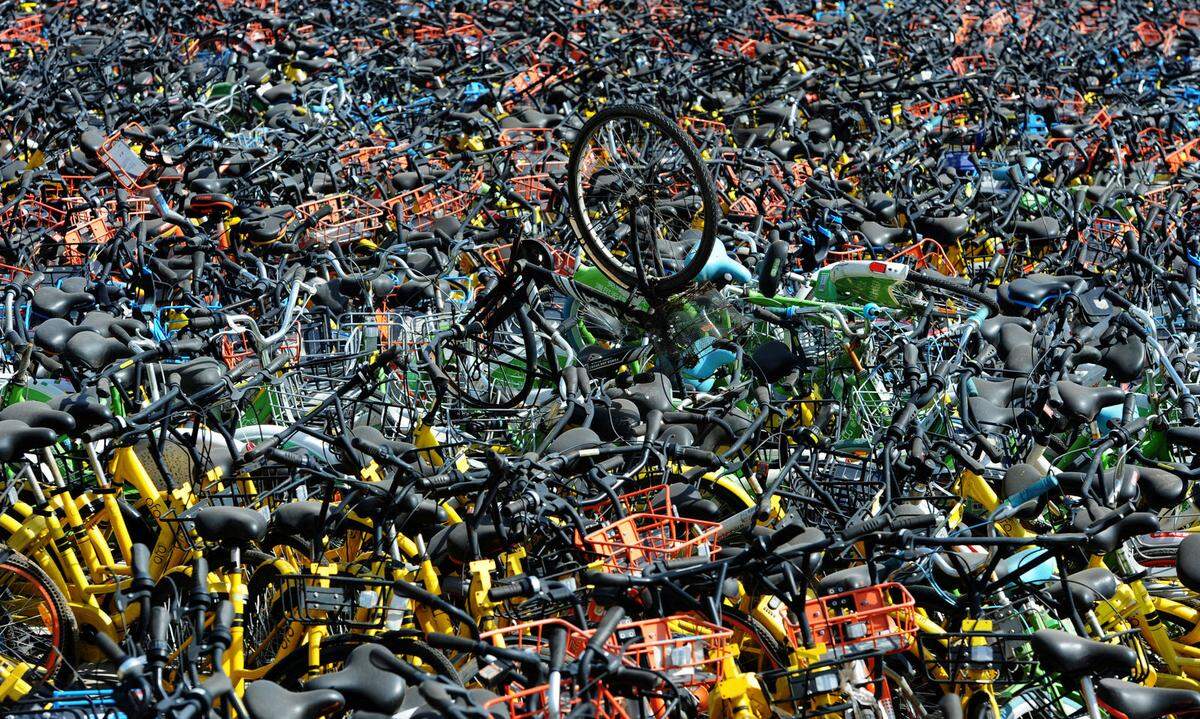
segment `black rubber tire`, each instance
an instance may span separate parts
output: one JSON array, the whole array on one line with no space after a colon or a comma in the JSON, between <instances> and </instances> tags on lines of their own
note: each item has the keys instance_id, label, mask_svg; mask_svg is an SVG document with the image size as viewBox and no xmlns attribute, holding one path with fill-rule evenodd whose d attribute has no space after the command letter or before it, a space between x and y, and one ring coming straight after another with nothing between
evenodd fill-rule
<instances>
[{"instance_id":1,"label":"black rubber tire","mask_svg":"<svg viewBox=\"0 0 1200 719\"><path fill-rule=\"evenodd\" d=\"M931 287L952 294L960 296L986 307L991 317L999 314L999 306L994 296L954 280L931 273L918 270L910 270L907 275L906 280L915 284Z\"/></svg>"},{"instance_id":2,"label":"black rubber tire","mask_svg":"<svg viewBox=\"0 0 1200 719\"><path fill-rule=\"evenodd\" d=\"M78 623L63 592L59 589L41 567L25 555L13 550L6 550L4 560L0 562L0 570L20 577L24 581L38 585L44 599L48 600L48 605L58 627L59 638L55 645L58 656L48 667L44 676L37 678L26 675L26 680L35 690L44 684L54 684L60 681L68 685L74 678L74 666L79 638Z\"/></svg>"},{"instance_id":3,"label":"black rubber tire","mask_svg":"<svg viewBox=\"0 0 1200 719\"><path fill-rule=\"evenodd\" d=\"M708 260L715 242L717 225L719 218L719 205L713 180L707 171L696 147L677 125L655 108L640 104L618 104L602 109L586 121L577 135L568 159L567 191L571 225L589 257L606 276L626 288L637 287L638 281L636 274L622 267L593 231L584 203L579 171L584 149L590 139L604 123L617 118L631 118L652 124L677 145L685 156L702 199L704 227L700 243L691 260L677 273L658 279L651 288L656 296L668 296L681 290L694 280Z\"/></svg>"},{"instance_id":4,"label":"black rubber tire","mask_svg":"<svg viewBox=\"0 0 1200 719\"><path fill-rule=\"evenodd\" d=\"M534 387L537 371L526 367L523 380L520 387L498 399L484 399L470 392L457 380L459 371L452 362L461 360L464 356L479 357L478 352L472 349L473 344L471 336L460 339L450 338L438 348L438 359L440 368L449 381L447 387L450 392L467 406L485 409L509 409L515 407L525 400ZM516 312L513 316L521 335L521 340L526 358L534 356L538 353L539 346L532 322L522 308ZM442 358L451 360L443 363Z\"/></svg>"},{"instance_id":5,"label":"black rubber tire","mask_svg":"<svg viewBox=\"0 0 1200 719\"><path fill-rule=\"evenodd\" d=\"M387 633L377 636L350 634L334 635L321 640L321 660L330 664L343 663L353 649L364 643L377 643L400 657L412 657L418 659L439 674L461 685L462 681L458 671L446 656L416 636L400 633ZM266 677L293 691L300 689L301 682L307 671L307 653L301 649L285 657L268 671Z\"/></svg>"}]
</instances>

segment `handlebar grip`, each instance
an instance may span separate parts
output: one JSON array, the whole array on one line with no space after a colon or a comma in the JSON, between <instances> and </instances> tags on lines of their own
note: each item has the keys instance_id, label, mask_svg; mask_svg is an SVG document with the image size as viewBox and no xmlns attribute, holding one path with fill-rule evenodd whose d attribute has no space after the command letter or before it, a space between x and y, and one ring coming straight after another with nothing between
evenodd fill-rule
<instances>
[{"instance_id":1,"label":"handlebar grip","mask_svg":"<svg viewBox=\"0 0 1200 719\"><path fill-rule=\"evenodd\" d=\"M885 515L880 515L847 527L844 531L843 536L848 539L866 535L881 531L889 526L890 518Z\"/></svg>"},{"instance_id":2,"label":"handlebar grip","mask_svg":"<svg viewBox=\"0 0 1200 719\"><path fill-rule=\"evenodd\" d=\"M902 437L908 430L909 426L914 420L918 411L918 407L913 402L909 402L893 417L891 425L888 429L888 435L897 438Z\"/></svg>"},{"instance_id":3,"label":"handlebar grip","mask_svg":"<svg viewBox=\"0 0 1200 719\"><path fill-rule=\"evenodd\" d=\"M428 643L434 647L456 651L471 653L479 653L480 647L480 642L469 638L435 632L427 633L425 638Z\"/></svg>"},{"instance_id":4,"label":"handlebar grip","mask_svg":"<svg viewBox=\"0 0 1200 719\"><path fill-rule=\"evenodd\" d=\"M931 528L937 525L938 520L938 516L934 514L925 514L923 515L903 515L892 519L890 523L892 528L896 530L909 529L922 529Z\"/></svg>"},{"instance_id":5,"label":"handlebar grip","mask_svg":"<svg viewBox=\"0 0 1200 719\"><path fill-rule=\"evenodd\" d=\"M95 631L91 640L94 645L98 647L105 656L115 664L119 666L125 663L129 658L125 651L110 637L103 632Z\"/></svg>"},{"instance_id":6,"label":"handlebar grip","mask_svg":"<svg viewBox=\"0 0 1200 719\"><path fill-rule=\"evenodd\" d=\"M148 633L150 641L153 645L165 644L167 640L169 631L171 618L168 609L164 606L159 605L152 608L150 618Z\"/></svg>"},{"instance_id":7,"label":"handlebar grip","mask_svg":"<svg viewBox=\"0 0 1200 719\"><path fill-rule=\"evenodd\" d=\"M587 648L595 652L601 652L604 645L616 630L620 623L625 617L625 609L619 605L609 607L599 622L592 637L588 641Z\"/></svg>"},{"instance_id":8,"label":"handlebar grip","mask_svg":"<svg viewBox=\"0 0 1200 719\"><path fill-rule=\"evenodd\" d=\"M299 468L309 466L308 456L302 453L278 449L273 447L267 451L267 455L281 464Z\"/></svg>"},{"instance_id":9,"label":"handlebar grip","mask_svg":"<svg viewBox=\"0 0 1200 719\"><path fill-rule=\"evenodd\" d=\"M264 369L267 373L273 373L278 371L288 364L294 358L293 355L287 352L281 352L274 358L270 362Z\"/></svg>"},{"instance_id":10,"label":"handlebar grip","mask_svg":"<svg viewBox=\"0 0 1200 719\"><path fill-rule=\"evenodd\" d=\"M142 543L137 543L131 546L131 572L133 579L130 587L135 591L148 591L153 590L155 583L150 571L151 556L150 549Z\"/></svg>"},{"instance_id":11,"label":"handlebar grip","mask_svg":"<svg viewBox=\"0 0 1200 719\"><path fill-rule=\"evenodd\" d=\"M613 679L625 682L644 690L651 690L659 686L663 682L663 678L654 672L650 670L626 666L620 666L613 674Z\"/></svg>"},{"instance_id":12,"label":"handlebar grip","mask_svg":"<svg viewBox=\"0 0 1200 719\"><path fill-rule=\"evenodd\" d=\"M1104 292L1104 297L1121 309L1128 309L1132 306L1131 303L1120 294L1111 288L1106 288Z\"/></svg>"},{"instance_id":13,"label":"handlebar grip","mask_svg":"<svg viewBox=\"0 0 1200 719\"><path fill-rule=\"evenodd\" d=\"M518 597L527 597L537 592L533 582L523 580L521 581L494 586L488 591L488 597L493 601L502 601Z\"/></svg>"},{"instance_id":14,"label":"handlebar grip","mask_svg":"<svg viewBox=\"0 0 1200 719\"><path fill-rule=\"evenodd\" d=\"M235 615L234 605L228 600L223 600L218 609L214 623L214 628L218 626L228 629L233 626Z\"/></svg>"},{"instance_id":15,"label":"handlebar grip","mask_svg":"<svg viewBox=\"0 0 1200 719\"><path fill-rule=\"evenodd\" d=\"M1010 506L1017 507L1029 501L1039 498L1058 487L1058 478L1052 474L1039 480L1007 498L1004 503Z\"/></svg>"},{"instance_id":16,"label":"handlebar grip","mask_svg":"<svg viewBox=\"0 0 1200 719\"><path fill-rule=\"evenodd\" d=\"M208 346L209 340L202 338L189 338L181 340L176 340L165 342L161 346L161 351L164 356L175 356L181 354L188 354L202 351Z\"/></svg>"},{"instance_id":17,"label":"handlebar grip","mask_svg":"<svg viewBox=\"0 0 1200 719\"><path fill-rule=\"evenodd\" d=\"M224 316L218 313L213 315L189 318L187 328L194 330L205 330L210 329L224 325L225 321Z\"/></svg>"},{"instance_id":18,"label":"handlebar grip","mask_svg":"<svg viewBox=\"0 0 1200 719\"><path fill-rule=\"evenodd\" d=\"M123 419L118 417L107 423L92 428L81 433L80 438L83 442L91 443L108 439L116 436L124 429L125 425Z\"/></svg>"},{"instance_id":19,"label":"handlebar grip","mask_svg":"<svg viewBox=\"0 0 1200 719\"><path fill-rule=\"evenodd\" d=\"M693 465L706 467L716 469L724 466L724 462L719 456L714 453L709 451L691 447L684 447L676 446L670 453L676 458Z\"/></svg>"},{"instance_id":20,"label":"handlebar grip","mask_svg":"<svg viewBox=\"0 0 1200 719\"><path fill-rule=\"evenodd\" d=\"M208 580L209 568L208 563L206 558L201 556L194 559L193 570L193 603L199 602L206 604L210 601Z\"/></svg>"},{"instance_id":21,"label":"handlebar grip","mask_svg":"<svg viewBox=\"0 0 1200 719\"><path fill-rule=\"evenodd\" d=\"M634 586L636 582L635 578L630 575L595 572L587 573L587 580L592 584L598 587L622 588L629 588Z\"/></svg>"}]
</instances>

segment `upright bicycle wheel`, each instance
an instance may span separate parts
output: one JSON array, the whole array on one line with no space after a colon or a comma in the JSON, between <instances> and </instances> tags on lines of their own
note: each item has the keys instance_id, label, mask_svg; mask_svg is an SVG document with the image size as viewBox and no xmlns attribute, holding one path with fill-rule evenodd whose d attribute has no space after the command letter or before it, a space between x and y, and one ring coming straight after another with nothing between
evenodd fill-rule
<instances>
[{"instance_id":1,"label":"upright bicycle wheel","mask_svg":"<svg viewBox=\"0 0 1200 719\"><path fill-rule=\"evenodd\" d=\"M78 632L75 619L62 592L37 565L23 555L12 551L0 561L0 655L7 670L23 665L27 668L21 679L34 689L55 679L68 668L67 658L74 655Z\"/></svg>"},{"instance_id":2,"label":"upright bicycle wheel","mask_svg":"<svg viewBox=\"0 0 1200 719\"><path fill-rule=\"evenodd\" d=\"M693 143L664 114L646 105L622 104L603 109L584 123L568 159L568 190L571 223L587 254L600 270L620 285L662 296L678 292L696 277L708 259L714 244L719 212L715 187Z\"/></svg>"}]
</instances>

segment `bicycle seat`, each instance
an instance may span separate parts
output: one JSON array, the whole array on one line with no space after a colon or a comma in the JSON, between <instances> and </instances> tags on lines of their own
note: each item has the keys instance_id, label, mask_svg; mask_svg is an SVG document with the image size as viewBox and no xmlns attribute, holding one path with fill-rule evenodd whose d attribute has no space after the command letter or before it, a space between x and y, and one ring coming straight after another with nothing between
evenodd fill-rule
<instances>
[{"instance_id":1,"label":"bicycle seat","mask_svg":"<svg viewBox=\"0 0 1200 719\"><path fill-rule=\"evenodd\" d=\"M1136 666L1137 656L1133 649L1122 645L1105 643L1077 636L1061 630L1044 629L1034 632L1030 640L1030 645L1035 655L1044 668L1067 675L1113 676L1126 674Z\"/></svg>"},{"instance_id":2,"label":"bicycle seat","mask_svg":"<svg viewBox=\"0 0 1200 719\"><path fill-rule=\"evenodd\" d=\"M1057 299L1068 293L1079 278L1075 276L1052 276L1039 273L1035 273L1001 285L998 291L998 296L1002 304L1010 304L1029 309L1039 309L1047 303Z\"/></svg>"},{"instance_id":3,"label":"bicycle seat","mask_svg":"<svg viewBox=\"0 0 1200 719\"><path fill-rule=\"evenodd\" d=\"M869 566L862 564L828 574L817 582L818 596L829 596L863 588L871 585Z\"/></svg>"},{"instance_id":4,"label":"bicycle seat","mask_svg":"<svg viewBox=\"0 0 1200 719\"><path fill-rule=\"evenodd\" d=\"M1017 221L1014 226L1014 236L1034 241L1056 239L1062 236L1061 228L1057 219L1049 216L1042 216L1032 220L1022 221Z\"/></svg>"},{"instance_id":5,"label":"bicycle seat","mask_svg":"<svg viewBox=\"0 0 1200 719\"><path fill-rule=\"evenodd\" d=\"M149 332L144 322L130 318L119 318L107 312L101 311L91 311L84 315L79 326L92 329L103 336L124 339L125 337L148 336Z\"/></svg>"},{"instance_id":6,"label":"bicycle seat","mask_svg":"<svg viewBox=\"0 0 1200 719\"><path fill-rule=\"evenodd\" d=\"M623 396L633 402L644 413L656 409L665 412L674 410L674 397L669 376L660 372L653 372L646 375L640 375L636 378L637 382L626 389Z\"/></svg>"},{"instance_id":7,"label":"bicycle seat","mask_svg":"<svg viewBox=\"0 0 1200 719\"><path fill-rule=\"evenodd\" d=\"M1176 566L1176 576L1184 586L1193 591L1200 591L1200 533L1190 533L1177 545Z\"/></svg>"},{"instance_id":8,"label":"bicycle seat","mask_svg":"<svg viewBox=\"0 0 1200 719\"><path fill-rule=\"evenodd\" d=\"M1123 542L1132 537L1157 531L1161 528L1157 517L1147 512L1133 512L1112 524L1092 537L1088 542L1087 551L1093 554L1103 554L1113 551ZM1072 524L1076 530L1081 531L1093 523L1099 521L1112 514L1114 510L1101 506L1092 499L1085 497L1083 506L1077 510L1072 520Z\"/></svg>"},{"instance_id":9,"label":"bicycle seat","mask_svg":"<svg viewBox=\"0 0 1200 719\"><path fill-rule=\"evenodd\" d=\"M1014 324L1026 330L1032 330L1034 324L1028 318L1001 314L985 320L980 327L980 335L988 342L999 349L1000 338L1002 329L1007 325Z\"/></svg>"},{"instance_id":10,"label":"bicycle seat","mask_svg":"<svg viewBox=\"0 0 1200 719\"><path fill-rule=\"evenodd\" d=\"M195 529L200 538L207 542L232 546L244 546L262 539L265 535L267 527L267 519L259 512L250 508L223 506L202 507L193 517Z\"/></svg>"},{"instance_id":11,"label":"bicycle seat","mask_svg":"<svg viewBox=\"0 0 1200 719\"><path fill-rule=\"evenodd\" d=\"M189 183L189 188L193 193L215 195L223 195L234 187L232 178L209 177L192 179Z\"/></svg>"},{"instance_id":12,"label":"bicycle seat","mask_svg":"<svg viewBox=\"0 0 1200 719\"><path fill-rule=\"evenodd\" d=\"M916 224L921 234L943 245L954 242L966 235L969 228L969 218L964 215L955 215L951 216L922 218Z\"/></svg>"},{"instance_id":13,"label":"bicycle seat","mask_svg":"<svg viewBox=\"0 0 1200 719\"><path fill-rule=\"evenodd\" d=\"M1062 408L1077 418L1089 422L1094 421L1102 408L1122 403L1126 395L1126 391L1119 387L1104 386L1100 387L1085 387L1068 380L1058 380L1055 385L1060 398Z\"/></svg>"},{"instance_id":14,"label":"bicycle seat","mask_svg":"<svg viewBox=\"0 0 1200 719\"><path fill-rule=\"evenodd\" d=\"M562 114L554 114L544 113L534 108L527 108L520 111L519 115L526 124L525 127L548 128L554 127L561 123L564 118Z\"/></svg>"},{"instance_id":15,"label":"bicycle seat","mask_svg":"<svg viewBox=\"0 0 1200 719\"><path fill-rule=\"evenodd\" d=\"M1118 382L1124 383L1131 382L1142 376L1146 366L1146 348L1144 342L1136 336L1130 336L1120 344L1106 346L1101 349L1101 355L1098 363L1108 371L1108 376Z\"/></svg>"},{"instance_id":16,"label":"bicycle seat","mask_svg":"<svg viewBox=\"0 0 1200 719\"><path fill-rule=\"evenodd\" d=\"M315 719L342 709L345 703L344 699L337 691L329 689L321 689L299 692L292 692L271 681L265 680L257 680L246 685L243 698L247 710L252 719Z\"/></svg>"},{"instance_id":17,"label":"bicycle seat","mask_svg":"<svg viewBox=\"0 0 1200 719\"><path fill-rule=\"evenodd\" d=\"M67 342L63 352L64 356L76 360L93 370L100 370L115 361L133 356L134 352L127 344L112 338L107 338L94 331L89 330L74 334Z\"/></svg>"},{"instance_id":18,"label":"bicycle seat","mask_svg":"<svg viewBox=\"0 0 1200 719\"><path fill-rule=\"evenodd\" d=\"M981 396L968 397L968 406L972 419L979 425L982 430L999 427L1010 429L1016 429L1022 411L1015 408L1000 406Z\"/></svg>"},{"instance_id":19,"label":"bicycle seat","mask_svg":"<svg viewBox=\"0 0 1200 719\"><path fill-rule=\"evenodd\" d=\"M1126 464L1126 469L1137 473L1137 485L1142 501L1150 508L1154 510L1168 509L1177 505L1182 501L1186 493L1187 485L1182 478L1170 471L1156 467Z\"/></svg>"},{"instance_id":20,"label":"bicycle seat","mask_svg":"<svg viewBox=\"0 0 1200 719\"><path fill-rule=\"evenodd\" d=\"M868 195L866 204L868 209L877 217L890 221L894 220L897 215L899 208L897 201L889 194L878 192L873 192Z\"/></svg>"},{"instance_id":21,"label":"bicycle seat","mask_svg":"<svg viewBox=\"0 0 1200 719\"><path fill-rule=\"evenodd\" d=\"M804 145L798 142L781 138L774 141L766 148L780 159L785 161L792 160L798 156L803 152Z\"/></svg>"},{"instance_id":22,"label":"bicycle seat","mask_svg":"<svg viewBox=\"0 0 1200 719\"><path fill-rule=\"evenodd\" d=\"M220 193L196 193L185 198L182 211L187 217L205 217L213 214L231 212L236 206L236 201L232 196Z\"/></svg>"},{"instance_id":23,"label":"bicycle seat","mask_svg":"<svg viewBox=\"0 0 1200 719\"><path fill-rule=\"evenodd\" d=\"M1001 326L998 341L998 349L1006 369L1022 374L1029 374L1035 365L1032 344L1034 337L1032 332L1020 324L1011 323Z\"/></svg>"},{"instance_id":24,"label":"bicycle seat","mask_svg":"<svg viewBox=\"0 0 1200 719\"><path fill-rule=\"evenodd\" d=\"M1071 139L1086 125L1080 124L1056 123L1049 128L1051 137L1057 139Z\"/></svg>"},{"instance_id":25,"label":"bicycle seat","mask_svg":"<svg viewBox=\"0 0 1200 719\"><path fill-rule=\"evenodd\" d=\"M976 395L998 406L1004 406L1010 404L1015 398L1024 396L1027 386L1027 380L1023 378L992 380L973 378L970 383Z\"/></svg>"},{"instance_id":26,"label":"bicycle seat","mask_svg":"<svg viewBox=\"0 0 1200 719\"><path fill-rule=\"evenodd\" d=\"M281 505L273 511L263 543L264 547L283 545L292 546L303 551L310 549L309 543L319 528L320 513L323 503L319 501L293 501Z\"/></svg>"},{"instance_id":27,"label":"bicycle seat","mask_svg":"<svg viewBox=\"0 0 1200 719\"><path fill-rule=\"evenodd\" d=\"M57 355L65 349L68 342L74 335L88 330L87 328L78 326L65 319L59 318L52 318L35 325L32 339L35 346L45 352Z\"/></svg>"},{"instance_id":28,"label":"bicycle seat","mask_svg":"<svg viewBox=\"0 0 1200 719\"><path fill-rule=\"evenodd\" d=\"M52 445L57 441L58 434L50 429L42 427L31 427L17 419L0 420L0 463L6 463L18 458L29 452Z\"/></svg>"},{"instance_id":29,"label":"bicycle seat","mask_svg":"<svg viewBox=\"0 0 1200 719\"><path fill-rule=\"evenodd\" d=\"M85 392L63 395L50 400L49 405L53 408L68 414L74 419L76 432L82 432L113 420L113 415L109 408L100 403L95 397Z\"/></svg>"},{"instance_id":30,"label":"bicycle seat","mask_svg":"<svg viewBox=\"0 0 1200 719\"><path fill-rule=\"evenodd\" d=\"M407 442L392 440L387 439L381 431L374 427L366 425L361 425L350 428L349 433L352 438L361 440L384 449L398 457L408 459L411 453L415 453L415 446ZM359 466L364 467L368 466L372 460L368 455L355 449L351 449ZM416 460L425 469L425 464L418 453ZM357 471L350 467L342 467L343 471L351 472Z\"/></svg>"},{"instance_id":31,"label":"bicycle seat","mask_svg":"<svg viewBox=\"0 0 1200 719\"><path fill-rule=\"evenodd\" d=\"M341 670L317 677L305 683L305 689L311 690L316 689L333 690L344 696L347 709L376 712L389 715L396 713L404 700L406 685L404 679L397 673L401 667L400 660L384 647L373 643L365 643L353 649Z\"/></svg>"},{"instance_id":32,"label":"bicycle seat","mask_svg":"<svg viewBox=\"0 0 1200 719\"><path fill-rule=\"evenodd\" d=\"M50 429L58 435L63 435L75 429L75 420L70 414L55 409L46 403L35 401L24 401L9 406L0 411L0 420L15 420L20 421L32 427Z\"/></svg>"},{"instance_id":33,"label":"bicycle seat","mask_svg":"<svg viewBox=\"0 0 1200 719\"><path fill-rule=\"evenodd\" d=\"M891 246L906 233L903 228L885 226L873 221L865 221L860 225L859 230L868 243L874 248L881 250Z\"/></svg>"},{"instance_id":34,"label":"bicycle seat","mask_svg":"<svg viewBox=\"0 0 1200 719\"><path fill-rule=\"evenodd\" d=\"M1068 575L1067 580L1072 602L1079 610L1085 612L1090 611L1102 601L1111 600L1116 594L1118 587L1118 580L1112 572L1102 567L1092 567ZM1046 589L1064 611L1066 607L1062 591L1062 582L1054 578Z\"/></svg>"},{"instance_id":35,"label":"bicycle seat","mask_svg":"<svg viewBox=\"0 0 1200 719\"><path fill-rule=\"evenodd\" d=\"M752 372L765 384L774 384L789 376L799 368L805 368L808 363L803 353L803 349L797 346L800 351L799 355L791 348L781 341L773 339L763 343L751 353L749 366Z\"/></svg>"},{"instance_id":36,"label":"bicycle seat","mask_svg":"<svg viewBox=\"0 0 1200 719\"><path fill-rule=\"evenodd\" d=\"M1107 706L1129 719L1157 719L1169 715L1191 713L1200 708L1200 692L1189 690L1147 686L1117 679L1106 678L1099 681L1096 686L1097 697Z\"/></svg>"},{"instance_id":37,"label":"bicycle seat","mask_svg":"<svg viewBox=\"0 0 1200 719\"><path fill-rule=\"evenodd\" d=\"M32 300L32 306L41 315L51 317L64 317L73 311L80 310L92 306L96 300L89 292L66 292L54 286L42 286L35 291Z\"/></svg>"},{"instance_id":38,"label":"bicycle seat","mask_svg":"<svg viewBox=\"0 0 1200 719\"><path fill-rule=\"evenodd\" d=\"M1126 466L1119 471L1115 468L1102 468L1098 470L1098 475L1093 482L1093 486L1105 496L1115 487L1120 487L1117 499L1121 501L1134 500L1137 496L1137 488L1135 483L1131 481L1131 470ZM1056 475L1060 488L1064 494L1076 497L1082 496L1085 473L1080 471L1063 471Z\"/></svg>"},{"instance_id":39,"label":"bicycle seat","mask_svg":"<svg viewBox=\"0 0 1200 719\"><path fill-rule=\"evenodd\" d=\"M1172 445L1184 447L1194 452L1200 450L1200 427L1184 426L1173 426L1167 428L1164 434L1165 440Z\"/></svg>"},{"instance_id":40,"label":"bicycle seat","mask_svg":"<svg viewBox=\"0 0 1200 719\"><path fill-rule=\"evenodd\" d=\"M198 357L179 364L166 364L160 365L161 370L165 376L170 377L178 375L180 390L186 395L192 395L210 388L219 383L228 371L228 367L221 361L208 357Z\"/></svg>"},{"instance_id":41,"label":"bicycle seat","mask_svg":"<svg viewBox=\"0 0 1200 719\"><path fill-rule=\"evenodd\" d=\"M258 92L259 96L267 103L272 105L284 102L292 102L296 94L296 87L289 83L279 83Z\"/></svg>"},{"instance_id":42,"label":"bicycle seat","mask_svg":"<svg viewBox=\"0 0 1200 719\"><path fill-rule=\"evenodd\" d=\"M740 284L744 284L750 282L753 276L750 270L734 258L729 256L723 243L718 239L713 245L709 258L695 279L700 282L717 280L728 277L730 281ZM694 253L694 249L688 256L689 261Z\"/></svg>"}]
</instances>

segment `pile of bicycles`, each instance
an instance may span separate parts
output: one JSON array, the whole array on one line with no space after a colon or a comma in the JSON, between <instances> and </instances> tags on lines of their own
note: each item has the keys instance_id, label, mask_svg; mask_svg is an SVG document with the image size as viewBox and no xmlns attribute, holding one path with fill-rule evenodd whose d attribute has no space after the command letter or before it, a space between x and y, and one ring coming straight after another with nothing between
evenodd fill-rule
<instances>
[{"instance_id":1,"label":"pile of bicycles","mask_svg":"<svg viewBox=\"0 0 1200 719\"><path fill-rule=\"evenodd\" d=\"M509 719L1046 719L1200 716L1200 257L1200 10L1176 3L776 0L461 0L205 0L193 5L0 1L0 704L5 718L313 719L325 716Z\"/></svg>"}]
</instances>

